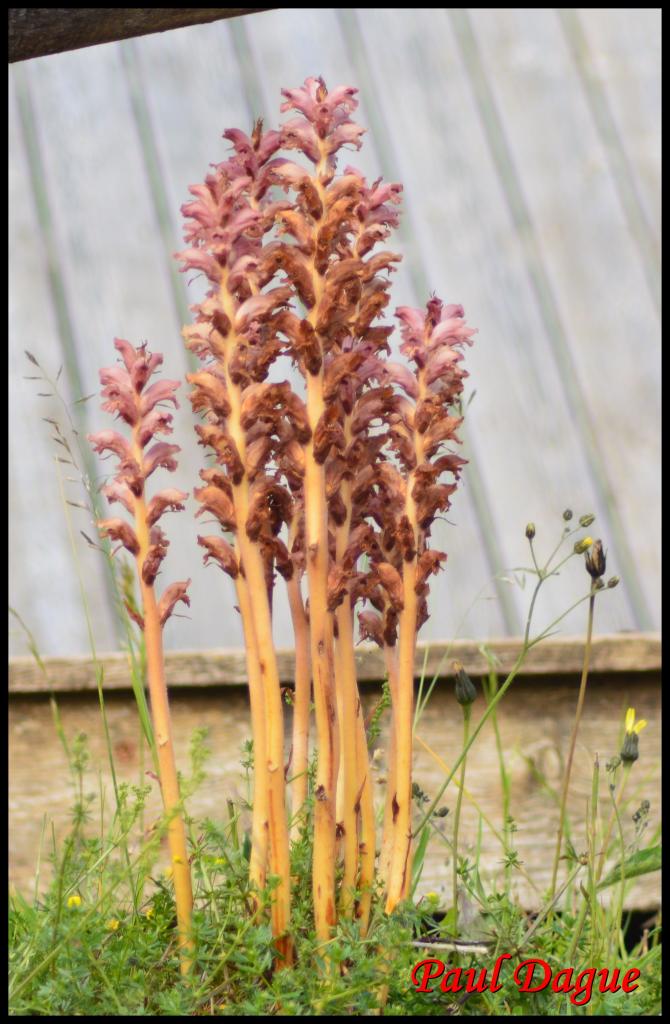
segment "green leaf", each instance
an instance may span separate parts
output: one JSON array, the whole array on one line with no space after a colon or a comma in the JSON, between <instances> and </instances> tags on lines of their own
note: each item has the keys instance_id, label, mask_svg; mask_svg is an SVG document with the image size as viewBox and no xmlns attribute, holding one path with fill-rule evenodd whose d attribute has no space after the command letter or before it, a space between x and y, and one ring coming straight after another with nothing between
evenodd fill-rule
<instances>
[{"instance_id":1,"label":"green leaf","mask_svg":"<svg viewBox=\"0 0 670 1024\"><path fill-rule=\"evenodd\" d=\"M660 844L637 852L633 854L622 863L617 864L598 885L598 891L619 882L625 877L627 879L650 873L660 869L662 856Z\"/></svg>"},{"instance_id":2,"label":"green leaf","mask_svg":"<svg viewBox=\"0 0 670 1024\"><path fill-rule=\"evenodd\" d=\"M413 896L421 876L426 850L430 836L430 831L427 825L422 831L413 857L411 895Z\"/></svg>"}]
</instances>

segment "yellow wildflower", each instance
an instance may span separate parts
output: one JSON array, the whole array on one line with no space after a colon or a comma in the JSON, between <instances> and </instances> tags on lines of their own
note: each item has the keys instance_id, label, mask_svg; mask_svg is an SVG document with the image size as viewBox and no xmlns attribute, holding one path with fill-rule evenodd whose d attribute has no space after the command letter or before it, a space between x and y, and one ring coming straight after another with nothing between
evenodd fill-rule
<instances>
[{"instance_id":1,"label":"yellow wildflower","mask_svg":"<svg viewBox=\"0 0 670 1024\"><path fill-rule=\"evenodd\" d=\"M155 911L153 906L148 906L143 912L144 916L148 919L154 918Z\"/></svg>"},{"instance_id":2,"label":"yellow wildflower","mask_svg":"<svg viewBox=\"0 0 670 1024\"><path fill-rule=\"evenodd\" d=\"M111 931L116 931L120 928L120 923L119 919L113 918L106 923L106 928Z\"/></svg>"},{"instance_id":3,"label":"yellow wildflower","mask_svg":"<svg viewBox=\"0 0 670 1024\"><path fill-rule=\"evenodd\" d=\"M80 907L82 901L80 895L75 894L69 897L67 901L68 908Z\"/></svg>"},{"instance_id":4,"label":"yellow wildflower","mask_svg":"<svg viewBox=\"0 0 670 1024\"><path fill-rule=\"evenodd\" d=\"M647 725L647 720L642 719L636 722L635 719L635 710L632 708L628 708L626 713L625 722L625 730L627 734L632 734L634 733L638 735Z\"/></svg>"}]
</instances>

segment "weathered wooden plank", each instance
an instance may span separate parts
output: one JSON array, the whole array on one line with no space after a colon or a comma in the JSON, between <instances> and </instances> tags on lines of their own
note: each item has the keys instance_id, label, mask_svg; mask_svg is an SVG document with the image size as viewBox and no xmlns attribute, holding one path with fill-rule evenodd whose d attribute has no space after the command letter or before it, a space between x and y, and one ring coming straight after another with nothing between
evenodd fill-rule
<instances>
[{"instance_id":1,"label":"weathered wooden plank","mask_svg":"<svg viewBox=\"0 0 670 1024\"><path fill-rule=\"evenodd\" d=\"M594 113L611 160L622 175L633 175L631 185L642 207L643 230L651 235L647 243L653 250L652 259L657 260L660 242L661 214L661 94L662 20L660 8L615 8L559 9L564 19L566 12L581 25L584 45L579 59L589 80L588 91L601 93L607 108ZM618 169L622 158L625 166ZM601 105L594 94L593 101Z\"/></svg>"},{"instance_id":2,"label":"weathered wooden plank","mask_svg":"<svg viewBox=\"0 0 670 1024\"><path fill-rule=\"evenodd\" d=\"M68 457L67 452L53 440L54 431L42 418L48 417L67 427L63 408L55 397L39 397L52 392L50 386L33 378L41 373L27 358L24 350L28 350L54 378L65 361L61 334L66 329L67 311L57 309L54 298L59 289L57 254L48 231L49 213L38 177L38 156L26 144L26 135L30 136L31 105L26 83L9 74L9 227L11 243L8 302L9 437L8 457L10 586L9 601L33 632L40 649L54 653L88 649L87 629L66 523L66 511L72 516L74 528L90 529L80 511L63 505L59 492L59 470L67 497L82 500L82 484L66 482L74 472L72 466L55 460ZM117 643L106 598L102 560L83 543L79 551L81 571L89 586L90 611L96 623L98 639L105 649ZM26 637L16 620L10 620L10 654L22 654L28 650ZM65 372L57 384L65 399L74 398Z\"/></svg>"},{"instance_id":3,"label":"weathered wooden plank","mask_svg":"<svg viewBox=\"0 0 670 1024\"><path fill-rule=\"evenodd\" d=\"M510 154L515 181L505 188L509 202L524 204L518 218L530 274L538 275L537 300L570 405L569 418L578 422L583 449L588 452L593 482L606 506L602 525L619 573L627 579L626 593L632 598L636 622L645 629L659 625L660 597L658 470L660 459L660 341L658 319L646 285L643 269L618 197L614 179L565 38L551 9L473 9L471 15L451 14L465 45L470 23L476 46L466 46L470 70L477 66L487 81L496 108L488 110L495 123L491 141L503 138ZM636 416L622 417L617 412L629 406L631 393L635 395ZM644 344L631 345L631 337L644 338ZM510 163L500 159L501 172Z\"/></svg>"},{"instance_id":4,"label":"weathered wooden plank","mask_svg":"<svg viewBox=\"0 0 670 1024\"><path fill-rule=\"evenodd\" d=\"M11 658L9 673L9 690L10 694L43 693L51 686L55 692L76 692L96 689L94 665L90 657L44 658L48 680L31 657ZM243 650L211 650L169 652L165 657L169 685L193 687L246 684L246 668ZM590 661L591 672L610 672L623 673L657 671L661 665L660 635L655 634L599 635L593 639ZM452 660L459 660L473 676L488 673L488 662L478 642L456 640L451 643L419 643L415 661L416 678L450 675ZM521 675L562 675L578 673L582 666L584 642L580 637L549 638L530 650ZM105 690L130 689L127 655L111 653L99 656L104 669ZM360 645L356 650L357 673L360 681L373 681L385 678L383 657L374 645ZM519 638L488 640L487 645L498 660L498 670L502 675L512 669L521 647ZM293 680L294 654L293 650L279 649L278 656L280 679L288 683Z\"/></svg>"},{"instance_id":5,"label":"weathered wooden plank","mask_svg":"<svg viewBox=\"0 0 670 1024\"><path fill-rule=\"evenodd\" d=\"M543 773L549 785L556 788L573 718L578 680L575 676L548 687L531 680L520 681L502 701L498 715L502 745L512 786L511 813L515 822L514 843L525 871L532 877L539 892L532 889L519 872L515 873L515 887L523 906L536 910L549 881L557 814L536 773ZM632 814L644 798L651 802L649 830L656 828L660 817L660 688L657 675L594 679L589 687L573 770L570 805L574 845L579 852L586 848L583 824L591 787L592 766L596 751L600 759L602 787L600 806L605 817L609 803L605 763L619 750L624 709L631 703L650 723L641 737L641 755L631 775L631 797L622 814L627 841L633 837ZM25 892L32 892L43 814L53 820L59 841L69 828L69 810L74 797L63 750L54 729L46 698L12 699L9 718L10 782L10 882ZM209 728L208 745L213 753L208 765L208 779L190 800L187 810L197 819L206 815L219 822L226 818L226 798L239 800L246 793L239 762L241 746L250 733L246 696L240 692L175 692L172 707L177 761L186 776L189 772L188 744L193 731L205 725ZM440 766L427 754L421 740L450 766L459 747L462 714L449 689L438 688L417 728L415 750L415 779L427 794L434 795L443 777ZM118 780L153 785L144 821L147 828L160 811L160 799L155 782L140 769L139 725L132 700L114 693L105 701ZM110 822L113 796L97 696L59 698L60 715L68 738L84 731L92 757L83 792L99 792L98 770L106 793L106 820ZM468 756L466 788L495 830L502 828L502 802L495 740L487 725ZM438 891L446 907L450 906L451 862L448 847L435 839L430 844L419 892ZM487 822L483 822L482 863L486 886L502 872L503 850ZM659 907L660 896L658 875L639 879L627 894L626 907L641 909ZM466 797L461 817L462 855L472 858L479 814ZM373 759L376 799L381 812L386 738L385 730L376 743L381 753ZM51 870L44 850L42 858L42 889ZM443 805L453 809L456 790L447 789ZM438 821L450 840L452 814ZM475 718L484 710L481 696L472 707ZM369 694L364 700L367 711L374 696ZM144 769L150 766L150 757L145 753ZM97 804L93 828L98 828Z\"/></svg>"},{"instance_id":6,"label":"weathered wooden plank","mask_svg":"<svg viewBox=\"0 0 670 1024\"><path fill-rule=\"evenodd\" d=\"M119 9L115 8L95 9L13 9L9 8L9 62L18 61L151 33L162 32L193 24L207 22L249 14L268 9L211 9L179 8Z\"/></svg>"}]
</instances>

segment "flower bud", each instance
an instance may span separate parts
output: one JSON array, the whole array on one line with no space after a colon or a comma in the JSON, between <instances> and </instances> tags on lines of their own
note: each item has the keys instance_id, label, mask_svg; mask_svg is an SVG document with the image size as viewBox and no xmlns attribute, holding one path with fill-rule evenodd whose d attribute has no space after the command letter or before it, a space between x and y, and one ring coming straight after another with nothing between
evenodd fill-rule
<instances>
[{"instance_id":1,"label":"flower bud","mask_svg":"<svg viewBox=\"0 0 670 1024\"><path fill-rule=\"evenodd\" d=\"M593 581L593 587L597 590L599 590L604 589L605 585L602 579L598 578Z\"/></svg>"},{"instance_id":2,"label":"flower bud","mask_svg":"<svg viewBox=\"0 0 670 1024\"><path fill-rule=\"evenodd\" d=\"M607 583L607 588L612 589L618 585L621 579L617 576L612 576Z\"/></svg>"},{"instance_id":3,"label":"flower bud","mask_svg":"<svg viewBox=\"0 0 670 1024\"><path fill-rule=\"evenodd\" d=\"M622 761L626 764L633 764L639 757L639 738L637 733L636 732L626 733L620 755Z\"/></svg>"},{"instance_id":4,"label":"flower bud","mask_svg":"<svg viewBox=\"0 0 670 1024\"><path fill-rule=\"evenodd\" d=\"M592 550L586 555L585 564L587 571L595 581L605 573L606 567L606 556L603 549L601 540L596 540L593 544Z\"/></svg>"},{"instance_id":5,"label":"flower bud","mask_svg":"<svg viewBox=\"0 0 670 1024\"><path fill-rule=\"evenodd\" d=\"M476 698L476 689L463 667L459 662L454 662L453 667L456 674L455 691L455 695L458 702L464 707L472 704Z\"/></svg>"},{"instance_id":6,"label":"flower bud","mask_svg":"<svg viewBox=\"0 0 670 1024\"><path fill-rule=\"evenodd\" d=\"M593 544L593 540L589 537L585 537L580 540L575 542L573 550L577 554L581 554L588 550L589 547Z\"/></svg>"},{"instance_id":7,"label":"flower bud","mask_svg":"<svg viewBox=\"0 0 670 1024\"><path fill-rule=\"evenodd\" d=\"M536 531L535 524L531 522L529 522L526 527L525 531L525 535L528 540L532 540L535 536Z\"/></svg>"},{"instance_id":8,"label":"flower bud","mask_svg":"<svg viewBox=\"0 0 670 1024\"><path fill-rule=\"evenodd\" d=\"M563 513L563 517L564 521L568 522L572 519L573 515L573 514L572 510L568 508Z\"/></svg>"},{"instance_id":9,"label":"flower bud","mask_svg":"<svg viewBox=\"0 0 670 1024\"><path fill-rule=\"evenodd\" d=\"M590 513L584 515L580 517L579 521L579 525L584 528L588 528L595 520L595 515Z\"/></svg>"}]
</instances>

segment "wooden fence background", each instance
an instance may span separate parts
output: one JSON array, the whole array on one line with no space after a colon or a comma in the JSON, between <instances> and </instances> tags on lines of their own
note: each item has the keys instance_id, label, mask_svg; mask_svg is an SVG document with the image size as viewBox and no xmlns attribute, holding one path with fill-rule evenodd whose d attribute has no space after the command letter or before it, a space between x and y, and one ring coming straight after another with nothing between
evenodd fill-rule
<instances>
[{"instance_id":1,"label":"wooden fence background","mask_svg":"<svg viewBox=\"0 0 670 1024\"><path fill-rule=\"evenodd\" d=\"M233 124L249 129L255 115L277 122L281 86L295 86L312 73L360 87L359 121L369 129L363 151L350 159L367 173L405 183L405 213L398 243L406 258L396 280L395 303L422 304L434 288L448 301L461 301L479 333L468 356L472 401L465 432L470 463L448 524L440 524L436 538L449 552L448 569L433 586L433 613L423 639L517 635L522 629L528 595L504 571L525 562L524 525L534 519L540 553L554 545L564 508L596 513L595 535L605 539L610 567L624 582L599 605L597 630L656 629L660 615L659 394L660 9L283 9L35 59L10 67L10 504L11 600L46 655L82 654L90 648L64 510L69 511L98 650L115 650L117 637L103 566L77 533L92 530L83 513L62 503L57 472L69 476L42 416L64 419L62 406L36 393L52 389L23 378L36 372L23 353L27 348L53 376L63 366L59 387L70 402L97 390L97 368L113 360L112 338L146 339L164 351L170 374L181 375L188 366L179 331L202 285L187 287L170 256L180 245L180 204L211 163L226 156L220 132ZM191 515L172 517L166 578L193 577L191 617L172 620L165 640L171 649L233 647L242 643L226 579L201 567ZM585 588L583 569L574 564L547 589L538 616L548 622ZM176 432L184 451L176 486L192 487L201 464L188 407L180 409ZM80 433L105 421L94 401L73 407ZM276 627L279 646L289 645L287 606L277 598ZM26 653L25 635L12 619L11 653ZM78 484L63 480L66 498L79 500ZM582 610L564 624L574 632L582 628Z\"/></svg>"}]
</instances>

